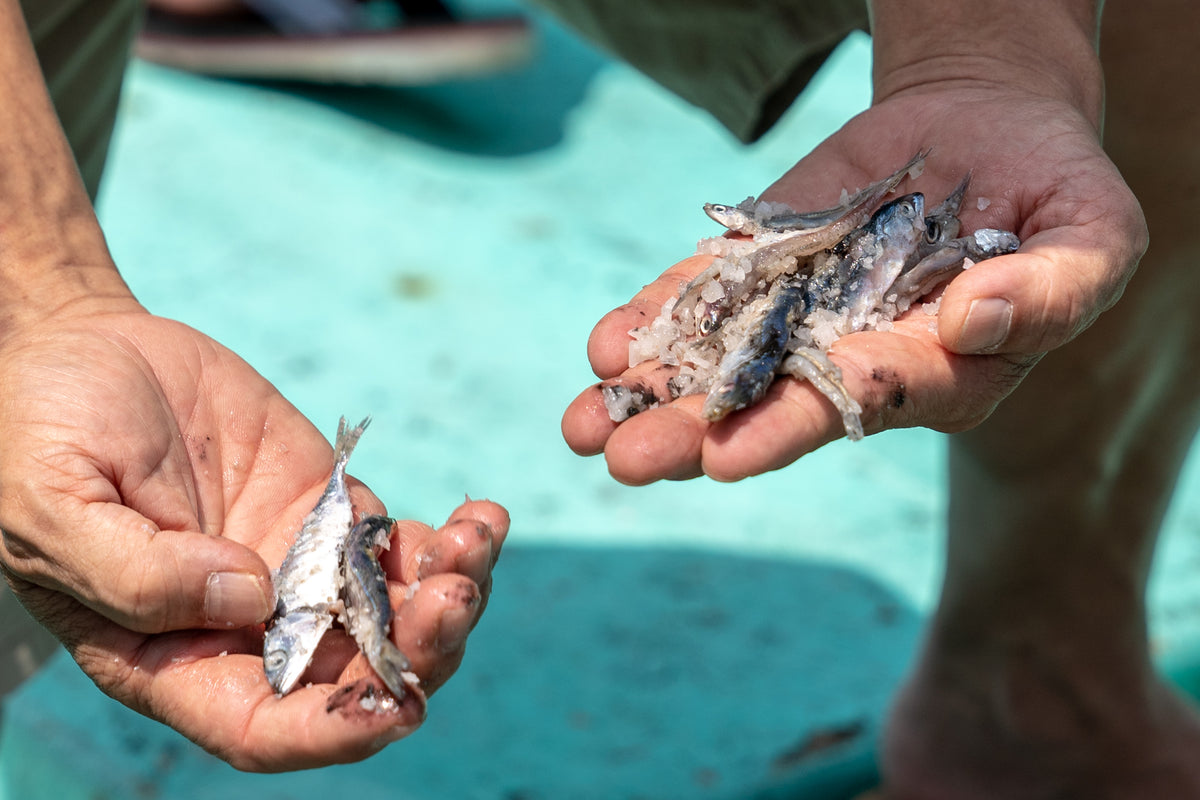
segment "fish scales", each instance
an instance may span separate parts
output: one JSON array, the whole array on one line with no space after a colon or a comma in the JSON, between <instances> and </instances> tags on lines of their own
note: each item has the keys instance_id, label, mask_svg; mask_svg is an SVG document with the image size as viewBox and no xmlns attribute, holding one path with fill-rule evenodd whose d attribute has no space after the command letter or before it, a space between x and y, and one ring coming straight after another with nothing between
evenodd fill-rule
<instances>
[{"instance_id":1,"label":"fish scales","mask_svg":"<svg viewBox=\"0 0 1200 800\"><path fill-rule=\"evenodd\" d=\"M345 479L346 464L361 435L370 422L369 416L351 429L344 418L340 420L334 447L334 466L326 488L313 509L304 519L293 544L273 577L277 599L276 611L265 634L264 645L264 669L271 685L278 694L285 694L292 689L308 666L319 643L341 608L341 596L344 579L341 566L341 553L353 521L353 511Z\"/></svg>"},{"instance_id":2,"label":"fish scales","mask_svg":"<svg viewBox=\"0 0 1200 800\"><path fill-rule=\"evenodd\" d=\"M368 516L351 529L342 552L343 593L345 609L342 616L344 626L354 639L369 663L392 693L398 697L405 692L406 674L411 668L411 662L391 640L389 634L393 615L385 575L376 554L378 549L387 547L394 521L384 516Z\"/></svg>"}]
</instances>

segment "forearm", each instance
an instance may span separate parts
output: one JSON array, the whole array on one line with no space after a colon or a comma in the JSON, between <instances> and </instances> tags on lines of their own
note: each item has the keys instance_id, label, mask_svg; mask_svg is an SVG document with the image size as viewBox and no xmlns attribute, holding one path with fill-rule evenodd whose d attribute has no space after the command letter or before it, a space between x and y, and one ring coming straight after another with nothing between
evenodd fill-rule
<instances>
[{"instance_id":1,"label":"forearm","mask_svg":"<svg viewBox=\"0 0 1200 800\"><path fill-rule=\"evenodd\" d=\"M112 301L133 302L113 264L86 191L54 111L16 0L0 0L0 342L12 331L69 308Z\"/></svg>"},{"instance_id":2,"label":"forearm","mask_svg":"<svg viewBox=\"0 0 1200 800\"><path fill-rule=\"evenodd\" d=\"M870 0L871 22L874 45L873 81L877 100L919 87L958 81L977 81L990 84L1003 83L1071 103L1099 129L1103 111L1103 82L1098 53L1098 38L1102 0L920 0Z\"/></svg>"}]
</instances>

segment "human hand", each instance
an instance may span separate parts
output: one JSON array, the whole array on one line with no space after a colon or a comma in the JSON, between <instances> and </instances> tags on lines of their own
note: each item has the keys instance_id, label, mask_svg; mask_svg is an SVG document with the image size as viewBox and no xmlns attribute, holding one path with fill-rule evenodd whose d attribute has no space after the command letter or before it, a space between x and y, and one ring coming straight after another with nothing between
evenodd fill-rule
<instances>
[{"instance_id":1,"label":"human hand","mask_svg":"<svg viewBox=\"0 0 1200 800\"><path fill-rule=\"evenodd\" d=\"M841 338L828 353L842 371L845 385L862 406L866 432L915 425L951 432L975 427L1010 393L1044 353L1073 339L1119 297L1147 243L1145 223L1137 202L1099 146L1098 121L1078 96L1005 83L980 68L980 78L944 80L925 74L920 82L877 80L876 103L819 146L766 192L763 197L803 210L833 206L842 187L854 188L888 175L919 149L933 148L922 176L904 187L940 201L970 169L974 176L962 216L964 232L987 226L1012 230L1023 240L1019 253L990 260L952 280L943 294L935 332L918 308L897 320L892 332L861 332ZM685 397L617 423L609 421L598 386L587 389L565 411L562 428L568 444L580 454L604 453L613 477L630 484L707 475L720 480L733 480L781 467L843 434L840 416L812 385L781 377L760 404L713 424L700 416L703 395ZM710 262L699 256L682 261L598 323L589 340L589 360L601 380L637 383L666 399L666 381L676 371L652 361L628 369L628 331L654 319L664 302ZM980 211L975 199L986 198L990 204Z\"/></svg>"},{"instance_id":2,"label":"human hand","mask_svg":"<svg viewBox=\"0 0 1200 800\"><path fill-rule=\"evenodd\" d=\"M87 675L106 693L147 716L164 722L238 768L268 772L359 760L422 724L426 697L417 690L386 711L364 711L350 685L360 679L377 682L348 636L327 635L305 679L312 684L278 698L267 683L262 664L262 622L274 611L269 566L279 566L296 530L323 490L333 463L329 442L265 380L232 352L183 325L128 307L117 313L66 314L0 341L0 528L3 532L2 567L22 603L60 639ZM424 693L435 691L455 670L490 589L491 570L507 531L507 514L496 504L468 501L438 530L413 522L399 522L393 548L381 556L397 610L392 637L412 662ZM351 480L351 495L358 514L383 513L383 505L365 486Z\"/></svg>"}]
</instances>

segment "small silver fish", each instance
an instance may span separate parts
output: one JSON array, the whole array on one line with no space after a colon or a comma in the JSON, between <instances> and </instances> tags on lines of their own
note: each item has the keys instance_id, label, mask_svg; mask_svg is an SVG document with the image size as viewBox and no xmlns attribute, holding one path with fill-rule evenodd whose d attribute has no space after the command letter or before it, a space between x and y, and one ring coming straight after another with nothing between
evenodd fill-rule
<instances>
[{"instance_id":1,"label":"small silver fish","mask_svg":"<svg viewBox=\"0 0 1200 800\"><path fill-rule=\"evenodd\" d=\"M897 297L896 305L900 311L905 310L912 302L930 292L935 286L960 272L967 257L976 262L1016 252L1020 245L1019 238L1011 232L995 229L981 229L968 236L950 239L912 265L905 268L888 291Z\"/></svg>"},{"instance_id":2,"label":"small silver fish","mask_svg":"<svg viewBox=\"0 0 1200 800\"><path fill-rule=\"evenodd\" d=\"M705 286L720 275L724 264L718 259L681 289L672 314L677 316L687 309L698 319L704 320L705 334L718 327L723 320L735 312L738 301L770 271L787 259L796 258L796 273L802 273L812 265L806 257L834 247L847 236L868 222L879 203L900 184L905 177L923 168L929 149L917 153L905 164L888 177L867 186L834 208L797 216L821 221L819 225L806 227L781 223L775 228L757 224L735 228L754 233L755 249L746 256L747 269L745 276L734 286L726 286L722 299L708 304L702 300L702 293ZM708 204L705 210L713 217L714 204ZM738 207L719 206L726 211Z\"/></svg>"},{"instance_id":3,"label":"small silver fish","mask_svg":"<svg viewBox=\"0 0 1200 800\"><path fill-rule=\"evenodd\" d=\"M786 348L794 330L810 308L811 298L806 290L806 280L787 276L773 284L762 314L753 324L744 340L722 358L713 385L706 398L701 413L709 421L717 421L734 411L754 405L760 401L773 381L780 364L787 354Z\"/></svg>"},{"instance_id":4,"label":"small silver fish","mask_svg":"<svg viewBox=\"0 0 1200 800\"><path fill-rule=\"evenodd\" d=\"M781 204L755 203L751 197L736 206L714 203L705 203L704 210L709 217L731 231L757 236L767 233L787 233L805 231L829 230L831 226L865 210L867 214L910 173L921 169L930 150L919 151L907 164L886 178L871 184L851 195L845 195L839 204L824 210L808 212L796 212ZM866 219L864 215L847 227L821 248L830 246Z\"/></svg>"},{"instance_id":5,"label":"small silver fish","mask_svg":"<svg viewBox=\"0 0 1200 800\"><path fill-rule=\"evenodd\" d=\"M843 264L839 269L840 286L835 310L847 309L849 330L861 330L868 316L883 300L887 291L906 266L913 262L926 232L923 194L913 193L894 200L878 210L866 227L867 235L858 238L845 257Z\"/></svg>"},{"instance_id":6,"label":"small silver fish","mask_svg":"<svg viewBox=\"0 0 1200 800\"><path fill-rule=\"evenodd\" d=\"M327 487L314 508L305 518L293 544L273 578L277 599L276 611L266 632L264 643L264 668L269 682L278 695L286 694L293 688L308 666L318 645L340 609L343 579L341 554L353 521L352 507L345 480L346 464L358 440L370 421L369 417L350 429L344 417L340 419L334 447L334 466Z\"/></svg>"},{"instance_id":7,"label":"small silver fish","mask_svg":"<svg viewBox=\"0 0 1200 800\"><path fill-rule=\"evenodd\" d=\"M966 191L969 187L972 176L970 170L951 193L937 206L932 209L927 210L926 223L927 236L926 247L933 247L958 236L961 225L958 217Z\"/></svg>"},{"instance_id":8,"label":"small silver fish","mask_svg":"<svg viewBox=\"0 0 1200 800\"><path fill-rule=\"evenodd\" d=\"M343 550L342 563L344 611L342 615L343 625L356 642L371 666L396 698L405 695L405 674L411 670L411 662L392 642L389 635L393 614L389 598L385 574L376 554L378 548L387 546L394 520L381 516L367 516L351 529Z\"/></svg>"}]
</instances>

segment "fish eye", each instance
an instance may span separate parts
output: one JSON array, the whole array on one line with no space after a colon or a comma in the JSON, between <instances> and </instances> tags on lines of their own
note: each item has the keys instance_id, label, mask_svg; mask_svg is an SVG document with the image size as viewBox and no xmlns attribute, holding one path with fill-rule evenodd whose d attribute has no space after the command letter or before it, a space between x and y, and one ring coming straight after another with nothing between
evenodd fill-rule
<instances>
[{"instance_id":1,"label":"fish eye","mask_svg":"<svg viewBox=\"0 0 1200 800\"><path fill-rule=\"evenodd\" d=\"M277 649L267 653L264 659L264 671L269 672L275 672L282 668L285 664L287 659L287 655L285 651L281 649Z\"/></svg>"}]
</instances>

